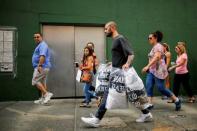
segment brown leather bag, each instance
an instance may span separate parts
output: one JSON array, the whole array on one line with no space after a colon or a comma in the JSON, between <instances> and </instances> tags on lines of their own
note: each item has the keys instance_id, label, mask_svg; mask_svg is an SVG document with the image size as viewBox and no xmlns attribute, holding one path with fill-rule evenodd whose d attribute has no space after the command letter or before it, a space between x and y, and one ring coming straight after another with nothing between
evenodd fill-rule
<instances>
[{"instance_id":1,"label":"brown leather bag","mask_svg":"<svg viewBox=\"0 0 197 131\"><path fill-rule=\"evenodd\" d=\"M81 78L81 82L88 83L90 83L92 80L92 73L90 71L84 70L82 72Z\"/></svg>"}]
</instances>

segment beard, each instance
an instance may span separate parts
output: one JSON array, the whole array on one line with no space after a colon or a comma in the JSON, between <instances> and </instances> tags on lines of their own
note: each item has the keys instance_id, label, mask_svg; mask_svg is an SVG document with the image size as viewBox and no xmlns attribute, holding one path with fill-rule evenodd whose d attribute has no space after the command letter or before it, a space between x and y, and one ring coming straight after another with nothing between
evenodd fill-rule
<instances>
[{"instance_id":1,"label":"beard","mask_svg":"<svg viewBox=\"0 0 197 131\"><path fill-rule=\"evenodd\" d=\"M112 37L112 32L109 32L107 33L106 34L107 37Z\"/></svg>"}]
</instances>

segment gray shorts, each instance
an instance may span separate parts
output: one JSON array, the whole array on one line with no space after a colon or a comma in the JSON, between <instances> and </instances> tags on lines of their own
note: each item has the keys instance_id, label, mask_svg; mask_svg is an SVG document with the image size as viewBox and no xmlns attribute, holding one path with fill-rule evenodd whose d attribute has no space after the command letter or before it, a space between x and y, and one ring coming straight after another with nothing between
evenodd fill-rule
<instances>
[{"instance_id":1,"label":"gray shorts","mask_svg":"<svg viewBox=\"0 0 197 131\"><path fill-rule=\"evenodd\" d=\"M43 71L41 73L37 71L39 70L36 68L35 68L33 73L32 84L33 86L39 83L41 83L46 84L46 80L48 75L49 69L50 68L43 68Z\"/></svg>"}]
</instances>

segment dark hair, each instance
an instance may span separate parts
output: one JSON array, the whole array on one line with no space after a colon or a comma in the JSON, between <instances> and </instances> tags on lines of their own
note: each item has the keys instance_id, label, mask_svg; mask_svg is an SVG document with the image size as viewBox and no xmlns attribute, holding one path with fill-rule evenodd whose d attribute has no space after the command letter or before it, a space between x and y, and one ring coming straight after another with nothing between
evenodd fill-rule
<instances>
[{"instance_id":1,"label":"dark hair","mask_svg":"<svg viewBox=\"0 0 197 131\"><path fill-rule=\"evenodd\" d=\"M94 47L94 43L92 42L88 42L87 45L90 44Z\"/></svg>"},{"instance_id":2,"label":"dark hair","mask_svg":"<svg viewBox=\"0 0 197 131\"><path fill-rule=\"evenodd\" d=\"M43 36L42 33L38 32L33 33L36 34L38 34L42 37Z\"/></svg>"},{"instance_id":3,"label":"dark hair","mask_svg":"<svg viewBox=\"0 0 197 131\"><path fill-rule=\"evenodd\" d=\"M156 31L153 33L151 33L153 36L154 37L157 39L157 42L161 42L163 38L163 33L160 31Z\"/></svg>"},{"instance_id":4,"label":"dark hair","mask_svg":"<svg viewBox=\"0 0 197 131\"><path fill-rule=\"evenodd\" d=\"M85 45L88 46L90 43L92 45L93 49L92 49L94 53L94 43L93 42L89 42Z\"/></svg>"},{"instance_id":5,"label":"dark hair","mask_svg":"<svg viewBox=\"0 0 197 131\"><path fill-rule=\"evenodd\" d=\"M93 51L90 47L86 46L84 49L84 50L87 49L89 50L89 55L87 56L85 56L85 53L83 56L82 63L84 64L86 59L88 58L86 57L92 56L93 56Z\"/></svg>"}]
</instances>

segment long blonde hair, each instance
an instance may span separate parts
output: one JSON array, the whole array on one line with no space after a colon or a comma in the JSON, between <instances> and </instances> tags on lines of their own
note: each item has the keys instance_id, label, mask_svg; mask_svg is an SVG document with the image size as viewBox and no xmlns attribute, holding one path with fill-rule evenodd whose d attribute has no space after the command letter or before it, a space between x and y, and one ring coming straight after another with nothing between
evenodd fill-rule
<instances>
[{"instance_id":1,"label":"long blonde hair","mask_svg":"<svg viewBox=\"0 0 197 131\"><path fill-rule=\"evenodd\" d=\"M181 54L186 53L186 46L185 48L186 44L185 42L178 42L176 47L178 47L181 53Z\"/></svg>"}]
</instances>

